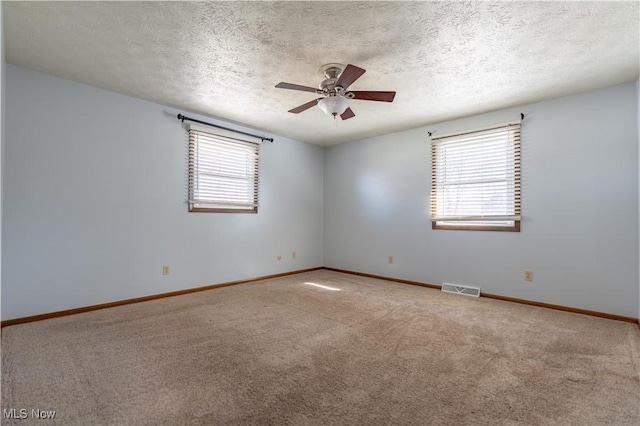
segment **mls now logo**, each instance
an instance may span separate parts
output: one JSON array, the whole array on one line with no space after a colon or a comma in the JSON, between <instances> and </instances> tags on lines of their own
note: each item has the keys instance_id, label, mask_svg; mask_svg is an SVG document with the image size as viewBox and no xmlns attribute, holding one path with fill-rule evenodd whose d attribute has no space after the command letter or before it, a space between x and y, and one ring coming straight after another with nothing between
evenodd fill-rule
<instances>
[{"instance_id":1,"label":"mls now logo","mask_svg":"<svg viewBox=\"0 0 640 426\"><path fill-rule=\"evenodd\" d=\"M56 410L49 410L33 409L29 410L25 408L20 409L14 408L9 409L3 409L3 419L25 419L29 418L36 419L54 419L56 414Z\"/></svg>"}]
</instances>

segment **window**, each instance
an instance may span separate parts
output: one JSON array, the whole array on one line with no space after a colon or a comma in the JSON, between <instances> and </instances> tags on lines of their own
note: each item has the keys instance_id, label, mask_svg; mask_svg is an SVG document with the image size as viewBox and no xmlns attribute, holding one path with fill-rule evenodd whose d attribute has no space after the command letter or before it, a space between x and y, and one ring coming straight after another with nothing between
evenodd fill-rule
<instances>
[{"instance_id":1,"label":"window","mask_svg":"<svg viewBox=\"0 0 640 426\"><path fill-rule=\"evenodd\" d=\"M216 133L191 125L189 131L189 211L196 212L235 212L256 213L258 208L259 192L259 144Z\"/></svg>"},{"instance_id":2,"label":"window","mask_svg":"<svg viewBox=\"0 0 640 426\"><path fill-rule=\"evenodd\" d=\"M511 231L520 232L520 122L474 131L447 135L431 138L431 220L433 229L453 229Z\"/></svg>"}]
</instances>

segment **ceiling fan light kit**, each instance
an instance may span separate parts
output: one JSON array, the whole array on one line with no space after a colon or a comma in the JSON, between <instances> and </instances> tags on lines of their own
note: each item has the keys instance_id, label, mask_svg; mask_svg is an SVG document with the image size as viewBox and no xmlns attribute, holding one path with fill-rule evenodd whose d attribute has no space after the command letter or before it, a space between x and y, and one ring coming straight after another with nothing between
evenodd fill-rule
<instances>
[{"instance_id":1,"label":"ceiling fan light kit","mask_svg":"<svg viewBox=\"0 0 640 426\"><path fill-rule=\"evenodd\" d=\"M324 96L324 98L320 98L306 103L288 111L297 114L306 110L316 105L325 113L335 118L339 114L343 121L356 116L349 106L351 99L384 102L392 102L395 96L395 92L389 91L348 91L349 86L364 74L365 70L356 66L349 64L345 67L343 64L331 63L320 67L319 72L326 78L319 84L318 89L312 87L282 82L279 83L274 87L293 90L312 92Z\"/></svg>"},{"instance_id":2,"label":"ceiling fan light kit","mask_svg":"<svg viewBox=\"0 0 640 426\"><path fill-rule=\"evenodd\" d=\"M349 106L349 101L347 98L338 96L328 96L330 97L323 98L318 101L318 107L324 112L328 115L335 117L344 113Z\"/></svg>"}]
</instances>

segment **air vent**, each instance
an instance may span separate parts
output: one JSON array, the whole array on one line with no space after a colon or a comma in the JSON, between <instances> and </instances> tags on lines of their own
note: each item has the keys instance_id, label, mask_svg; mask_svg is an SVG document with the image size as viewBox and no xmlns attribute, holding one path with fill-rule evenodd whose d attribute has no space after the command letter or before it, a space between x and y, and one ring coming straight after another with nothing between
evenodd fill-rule
<instances>
[{"instance_id":1,"label":"air vent","mask_svg":"<svg viewBox=\"0 0 640 426\"><path fill-rule=\"evenodd\" d=\"M475 297L480 297L480 288L476 287L447 283L443 283L442 287L442 291L449 293L458 294Z\"/></svg>"}]
</instances>

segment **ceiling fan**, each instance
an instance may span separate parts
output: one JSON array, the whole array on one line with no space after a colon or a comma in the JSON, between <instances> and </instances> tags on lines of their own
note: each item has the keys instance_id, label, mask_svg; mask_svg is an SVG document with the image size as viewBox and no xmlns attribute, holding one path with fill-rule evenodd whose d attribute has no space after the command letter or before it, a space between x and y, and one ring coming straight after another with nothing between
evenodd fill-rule
<instances>
[{"instance_id":1,"label":"ceiling fan","mask_svg":"<svg viewBox=\"0 0 640 426\"><path fill-rule=\"evenodd\" d=\"M394 91L348 91L349 86L364 74L365 70L356 66L349 64L345 66L341 64L332 63L321 66L320 71L325 78L317 88L282 82L278 83L275 87L278 88L310 92L325 96L313 100L290 110L288 112L296 114L300 113L316 105L327 114L332 115L335 119L338 114L344 120L355 117L355 114L349 106L351 99L360 100L387 102L393 102L396 92Z\"/></svg>"}]
</instances>

